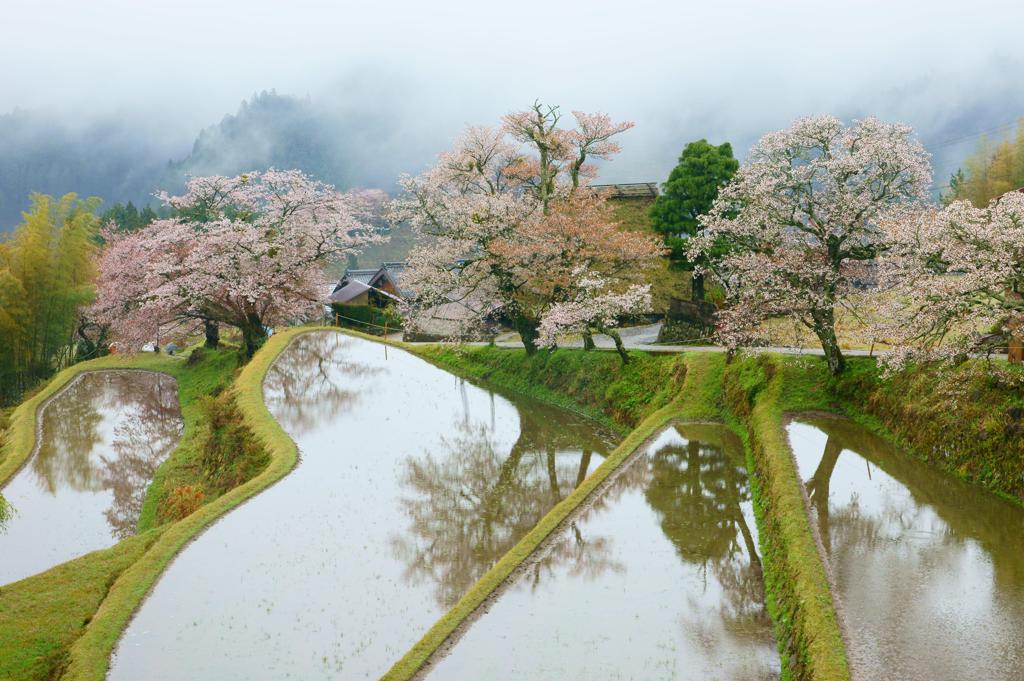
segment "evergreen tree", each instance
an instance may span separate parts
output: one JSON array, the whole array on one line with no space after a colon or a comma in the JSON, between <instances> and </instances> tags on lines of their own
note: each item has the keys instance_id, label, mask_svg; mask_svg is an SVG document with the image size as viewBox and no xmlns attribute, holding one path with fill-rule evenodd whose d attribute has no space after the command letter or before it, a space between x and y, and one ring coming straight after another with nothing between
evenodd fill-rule
<instances>
[{"instance_id":1,"label":"evergreen tree","mask_svg":"<svg viewBox=\"0 0 1024 681\"><path fill-rule=\"evenodd\" d=\"M669 178L662 186L662 193L651 208L650 215L654 229L662 235L666 244L671 250L670 257L674 266L689 270L702 263L689 261L685 254L685 244L687 239L697 234L700 229L698 218L709 211L721 187L731 179L739 168L739 162L734 158L731 145L727 143L715 146L703 139L687 144ZM695 273L692 282L692 296L694 300L704 300L704 287L703 276Z\"/></svg>"}]
</instances>

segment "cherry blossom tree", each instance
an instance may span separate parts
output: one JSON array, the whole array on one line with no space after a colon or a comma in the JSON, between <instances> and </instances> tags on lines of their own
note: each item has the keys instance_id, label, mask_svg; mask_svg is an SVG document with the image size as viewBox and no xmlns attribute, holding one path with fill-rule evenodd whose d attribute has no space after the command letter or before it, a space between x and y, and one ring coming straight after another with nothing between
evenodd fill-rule
<instances>
[{"instance_id":1,"label":"cherry blossom tree","mask_svg":"<svg viewBox=\"0 0 1024 681\"><path fill-rule=\"evenodd\" d=\"M406 195L392 205L391 221L407 221L421 238L410 255L406 281L418 297L405 311L409 323L439 307L458 303L467 312L457 333L464 336L499 309L521 336L528 353L535 351L540 317L553 302L575 299L570 276L575 267L595 268L610 277L622 278L638 268L629 267L658 256L660 249L655 238L619 230L604 196L587 186L595 171L587 159L607 159L619 149L610 139L633 124L612 122L606 115L575 112L576 129L561 129L559 109L536 104L528 111L507 115L502 128L469 128L451 151L441 155L437 164L420 176L400 179Z\"/></svg>"},{"instance_id":2,"label":"cherry blossom tree","mask_svg":"<svg viewBox=\"0 0 1024 681\"><path fill-rule=\"evenodd\" d=\"M250 357L266 337L267 327L310 317L319 312L326 283L322 266L327 261L381 239L364 220L380 196L372 193L341 193L296 171L267 170L230 178L219 176L192 178L183 197L159 196L176 213L176 217L155 221L141 230L128 234L107 234L108 244L99 262L98 299L91 312L96 319L110 325L114 342L133 349L154 341L206 331L208 340L215 342L216 324L232 325L242 333L245 354Z\"/></svg>"},{"instance_id":3,"label":"cherry blossom tree","mask_svg":"<svg viewBox=\"0 0 1024 681\"><path fill-rule=\"evenodd\" d=\"M835 333L835 307L849 304L849 295L872 279L874 260L885 248L885 236L878 224L906 206L921 205L927 198L932 175L927 155L909 127L866 118L847 127L832 116L799 119L790 128L764 136L750 151L748 162L722 190L711 211L700 219L704 229L687 245L690 259L707 258L706 267L726 289L727 307L717 315L717 334L730 347L764 342L762 322L773 317L790 317L814 333L822 345L831 373L841 373L845 363ZM730 245L724 254L714 247L723 243Z\"/></svg>"},{"instance_id":4,"label":"cherry blossom tree","mask_svg":"<svg viewBox=\"0 0 1024 681\"><path fill-rule=\"evenodd\" d=\"M1015 192L995 199L985 208L977 208L967 201L955 201L943 209L926 208L894 216L883 224L893 246L882 261L882 280L893 289L882 318L890 320L880 331L899 347L886 361L896 367L911 358L933 359L986 349L988 329L998 328L1010 339L1011 359L1019 360L1024 332L1024 194Z\"/></svg>"},{"instance_id":5,"label":"cherry blossom tree","mask_svg":"<svg viewBox=\"0 0 1024 681\"><path fill-rule=\"evenodd\" d=\"M621 316L641 312L649 307L651 299L650 284L633 284L619 293L611 288L608 280L599 274L578 267L574 272L577 282L575 288L576 294L572 300L554 303L546 311L540 323L537 346L555 347L559 334L575 332L583 334L596 333L607 335L612 339L623 364L628 363L629 358L616 327Z\"/></svg>"}]
</instances>

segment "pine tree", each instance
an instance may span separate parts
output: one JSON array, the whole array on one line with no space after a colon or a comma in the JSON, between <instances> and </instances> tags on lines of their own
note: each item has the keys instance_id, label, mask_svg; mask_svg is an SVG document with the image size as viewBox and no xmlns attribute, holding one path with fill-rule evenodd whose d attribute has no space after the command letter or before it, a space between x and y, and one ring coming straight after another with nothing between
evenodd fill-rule
<instances>
[{"instance_id":1,"label":"pine tree","mask_svg":"<svg viewBox=\"0 0 1024 681\"><path fill-rule=\"evenodd\" d=\"M670 258L675 266L689 271L701 263L691 262L685 257L685 245L688 238L696 235L700 229L698 218L708 212L718 195L719 189L733 177L739 168L739 162L734 158L731 145L727 143L715 146L703 139L687 144L669 178L662 186L662 193L655 202L650 211L653 228L663 235L665 243L671 250ZM695 274L692 280L692 298L699 301L704 299L704 284L702 276Z\"/></svg>"}]
</instances>

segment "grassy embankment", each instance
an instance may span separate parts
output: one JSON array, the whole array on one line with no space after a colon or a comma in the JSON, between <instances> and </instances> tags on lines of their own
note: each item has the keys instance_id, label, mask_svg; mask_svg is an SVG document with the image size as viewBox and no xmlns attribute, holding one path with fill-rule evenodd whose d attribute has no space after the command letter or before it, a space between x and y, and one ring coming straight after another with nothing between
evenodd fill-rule
<instances>
[{"instance_id":1,"label":"grassy embankment","mask_svg":"<svg viewBox=\"0 0 1024 681\"><path fill-rule=\"evenodd\" d=\"M159 470L148 490L139 524L140 533L110 548L91 553L0 590L0 678L26 680L58 678L103 680L111 651L123 629L153 583L179 549L216 518L285 475L296 462L296 448L271 417L262 401L262 380L271 363L301 329L292 329L274 337L240 372L236 372L237 355L232 349L206 353L198 363L159 355L112 356L76 365L60 374L13 413L0 464L0 482L13 475L34 448L37 411L41 404L82 371L128 368L160 371L176 377L185 428L178 446ZM195 492L182 498L181 489Z\"/></svg>"},{"instance_id":2,"label":"grassy embankment","mask_svg":"<svg viewBox=\"0 0 1024 681\"><path fill-rule=\"evenodd\" d=\"M993 362L988 369L981 360L973 360L952 368L917 367L883 380L873 361L853 358L843 376L835 381L819 378L819 383L828 382L834 399L841 411L870 429L897 443L929 465L983 487L1018 504L1024 504L1024 366L1007 365L1004 361Z\"/></svg>"},{"instance_id":3,"label":"grassy embankment","mask_svg":"<svg viewBox=\"0 0 1024 681\"><path fill-rule=\"evenodd\" d=\"M802 492L784 428L785 415L821 410L843 415L899 446L900 450L946 472L974 482L1020 503L1024 495L1024 369L996 363L991 372L978 360L952 368L919 367L883 380L873 359L850 358L847 371L840 378L832 378L821 358L757 355L732 363L725 372L725 392L728 409L747 425L756 500L765 523L761 536L766 588L780 640L790 644L788 665L794 678L843 679L848 674L829 589L809 528Z\"/></svg>"},{"instance_id":4,"label":"grassy embankment","mask_svg":"<svg viewBox=\"0 0 1024 681\"><path fill-rule=\"evenodd\" d=\"M851 675L824 563L819 555L784 427L786 414L824 410L845 415L942 469L1019 499L1024 478L1024 370L1004 367L993 375L974 362L944 372L925 367L882 381L872 359L854 358L842 379L831 379L821 358L751 355L723 367L724 358L716 355L659 356L634 353L635 362L622 368L612 354L561 350L528 358L520 351L483 348L460 350L427 346L413 351L453 372L587 413L623 431L640 424L610 459L601 474L555 510L463 598L391 671L390 679L408 679L453 630L636 445L673 416L694 418L694 407L700 404L700 418L725 420L745 441L761 539L767 598L783 660L784 678L841 681Z\"/></svg>"},{"instance_id":5,"label":"grassy embankment","mask_svg":"<svg viewBox=\"0 0 1024 681\"><path fill-rule=\"evenodd\" d=\"M660 258L642 271L643 282L651 285L652 302L651 311L658 313L666 313L673 298L690 299L691 272L671 268L668 258ZM623 230L653 233L648 213L653 202L653 198L629 198L627 199L614 199L610 202L613 207L614 215Z\"/></svg>"},{"instance_id":6,"label":"grassy embankment","mask_svg":"<svg viewBox=\"0 0 1024 681\"><path fill-rule=\"evenodd\" d=\"M285 476L297 462L297 450L293 442L274 420L263 402L262 391L263 380L272 363L296 335L309 331L312 327L297 327L275 334L240 371L231 387L242 421L254 440L260 444L268 459L266 466L258 475L227 491L186 517L168 526L148 550L113 582L106 597L82 635L71 647L69 664L63 679L70 681L100 681L105 677L111 653L121 633L153 584L178 551L216 519Z\"/></svg>"},{"instance_id":7,"label":"grassy embankment","mask_svg":"<svg viewBox=\"0 0 1024 681\"><path fill-rule=\"evenodd\" d=\"M758 355L746 357L729 365L724 373L723 384L726 405L731 415L743 425L742 434L746 447L761 548L767 606L773 622L782 660L783 678L822 681L844 681L850 678L850 669L828 577L806 510L801 483L784 428L784 415L791 412L829 409L827 392L817 379L823 375L824 362L819 359Z\"/></svg>"}]
</instances>

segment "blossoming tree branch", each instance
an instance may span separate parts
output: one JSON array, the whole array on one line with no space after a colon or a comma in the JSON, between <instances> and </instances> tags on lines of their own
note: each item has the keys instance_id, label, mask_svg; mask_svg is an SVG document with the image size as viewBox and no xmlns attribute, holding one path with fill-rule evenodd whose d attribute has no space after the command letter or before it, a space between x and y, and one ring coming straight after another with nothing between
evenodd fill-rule
<instances>
[{"instance_id":1,"label":"blossoming tree branch","mask_svg":"<svg viewBox=\"0 0 1024 681\"><path fill-rule=\"evenodd\" d=\"M531 109L507 115L499 128L471 127L433 167L419 176L401 178L404 195L391 205L391 220L410 224L420 237L409 257L408 285L416 292L416 299L403 310L411 326L440 308L454 305L463 310L459 335L475 334L489 320L500 314L518 331L528 352L553 343L558 331L580 330L589 342L591 331L612 329L619 317L610 317L600 296L631 290L629 309L619 308L620 315L638 311L646 298L631 288L642 264L661 256L662 249L654 236L620 230L605 196L589 187L596 170L590 161L610 159L620 148L613 138L632 127L632 123L614 123L607 115L574 112L575 127L565 129L560 109L536 103ZM594 308L568 315L562 304ZM581 319L602 320L601 325L583 324Z\"/></svg>"},{"instance_id":2,"label":"blossoming tree branch","mask_svg":"<svg viewBox=\"0 0 1024 681\"><path fill-rule=\"evenodd\" d=\"M849 304L852 293L872 280L874 262L886 248L886 236L880 223L926 201L932 177L927 155L908 127L866 118L848 127L832 116L799 119L790 128L764 136L749 152L748 161L722 190L711 211L701 218L703 228L688 244L688 255L726 289L726 307L717 314L717 335L729 347L765 343L764 322L771 318L790 317L817 336L832 374L842 372L845 363L836 336L836 307Z\"/></svg>"},{"instance_id":3,"label":"blossoming tree branch","mask_svg":"<svg viewBox=\"0 0 1024 681\"><path fill-rule=\"evenodd\" d=\"M198 177L189 181L185 195L172 197L164 194L160 197L176 213L172 218L157 220L138 232L107 235L108 242L98 265L97 300L90 313L100 322L110 326L114 342L129 350L148 343L205 332L208 345L217 346L220 324L240 330L245 354L251 356L266 337L268 327L320 315L325 281L323 266L327 261L382 239L366 221L380 197L377 193L342 193L295 170L283 171L270 170L232 177Z\"/></svg>"}]
</instances>

